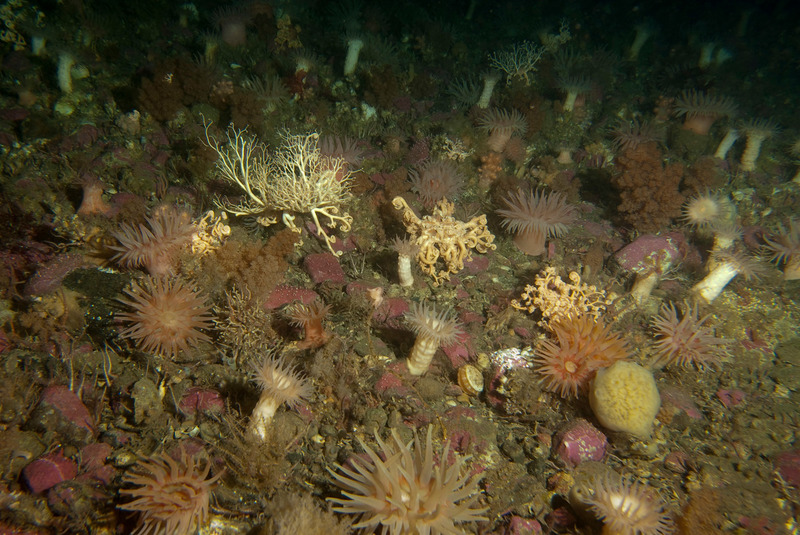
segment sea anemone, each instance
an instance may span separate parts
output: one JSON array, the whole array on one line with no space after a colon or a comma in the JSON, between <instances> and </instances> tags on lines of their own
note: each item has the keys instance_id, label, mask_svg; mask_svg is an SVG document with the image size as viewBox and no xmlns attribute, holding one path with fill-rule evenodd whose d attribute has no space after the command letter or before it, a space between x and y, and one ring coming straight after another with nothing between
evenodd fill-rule
<instances>
[{"instance_id":1,"label":"sea anemone","mask_svg":"<svg viewBox=\"0 0 800 535\"><path fill-rule=\"evenodd\" d=\"M291 408L295 408L304 400L310 398L313 392L311 383L299 374L295 367L289 364L284 356L276 357L271 351L262 362L253 364L254 377L261 390L260 397L253 411L249 425L250 431L261 440L266 440L268 429L279 407L284 403Z\"/></svg>"},{"instance_id":2,"label":"sea anemone","mask_svg":"<svg viewBox=\"0 0 800 535\"><path fill-rule=\"evenodd\" d=\"M364 158L365 151L363 147L359 146L358 140L349 137L329 136L322 136L319 142L319 148L321 155L326 158L341 159L345 162L348 170L353 170L358 169Z\"/></svg>"},{"instance_id":3,"label":"sea anemone","mask_svg":"<svg viewBox=\"0 0 800 535\"><path fill-rule=\"evenodd\" d=\"M173 357L203 341L208 341L209 337L200 330L210 328L213 320L204 296L179 279L146 277L141 284L135 280L123 291L130 297L118 299L133 310L115 315L120 319L131 324L120 332L121 336L136 341L142 351Z\"/></svg>"},{"instance_id":4,"label":"sea anemone","mask_svg":"<svg viewBox=\"0 0 800 535\"><path fill-rule=\"evenodd\" d=\"M728 221L733 213L733 208L728 200L715 193L707 192L692 198L683 205L681 217L682 221L688 225L701 229L708 229L713 225L721 221Z\"/></svg>"},{"instance_id":5,"label":"sea anemone","mask_svg":"<svg viewBox=\"0 0 800 535\"><path fill-rule=\"evenodd\" d=\"M413 286L414 282L411 261L412 257L416 256L419 251L419 246L415 243L407 238L395 238L392 244L392 248L398 253L398 279L401 286L406 287Z\"/></svg>"},{"instance_id":6,"label":"sea anemone","mask_svg":"<svg viewBox=\"0 0 800 535\"><path fill-rule=\"evenodd\" d=\"M106 202L103 197L105 186L101 181L95 178L88 178L82 181L82 188L83 192L82 201L76 213L82 216L99 215L110 217L114 212L113 207Z\"/></svg>"},{"instance_id":7,"label":"sea anemone","mask_svg":"<svg viewBox=\"0 0 800 535\"><path fill-rule=\"evenodd\" d=\"M124 222L118 231L112 234L120 243L109 247L117 253L112 256L113 261L126 268L144 267L150 275L161 276L173 274L180 253L191 241L196 229L187 213L170 208L164 208L157 211L153 216L146 219L147 225L141 224L135 226Z\"/></svg>"},{"instance_id":8,"label":"sea anemone","mask_svg":"<svg viewBox=\"0 0 800 535\"><path fill-rule=\"evenodd\" d=\"M501 223L503 227L515 233L514 242L520 250L527 254L535 256L545 252L545 240L549 237L558 237L565 233L568 225L575 220L575 212L573 207L567 203L564 195L558 192L548 193L537 191L531 191L527 193L520 189L503 200L509 209L496 210L503 218Z\"/></svg>"},{"instance_id":9,"label":"sea anemone","mask_svg":"<svg viewBox=\"0 0 800 535\"><path fill-rule=\"evenodd\" d=\"M784 262L784 280L795 280L800 279L800 221L790 217L788 230L781 225L779 232L773 236L769 236L765 238L767 248L773 253L772 260L777 263Z\"/></svg>"},{"instance_id":10,"label":"sea anemone","mask_svg":"<svg viewBox=\"0 0 800 535\"><path fill-rule=\"evenodd\" d=\"M654 365L661 367L672 363L687 367L694 366L699 369L704 369L707 365L714 366L727 354L730 341L714 336L712 329L705 324L711 316L707 315L700 317L697 304L691 305L686 303L681 311L681 319L674 305L670 303L661 305L660 314L653 319L653 328L656 336Z\"/></svg>"},{"instance_id":11,"label":"sea anemone","mask_svg":"<svg viewBox=\"0 0 800 535\"><path fill-rule=\"evenodd\" d=\"M412 375L422 375L427 371L434 355L439 346L452 344L456 339L457 335L461 333L459 322L451 316L448 310L438 311L434 305L412 303L409 311L405 314L405 318L412 330L417 336L413 347L406 361L408 369Z\"/></svg>"},{"instance_id":12,"label":"sea anemone","mask_svg":"<svg viewBox=\"0 0 800 535\"><path fill-rule=\"evenodd\" d=\"M725 135L719 144L715 152L714 156L721 160L725 160L729 151L740 136L739 132L734 128L728 128Z\"/></svg>"},{"instance_id":13,"label":"sea anemone","mask_svg":"<svg viewBox=\"0 0 800 535\"><path fill-rule=\"evenodd\" d=\"M119 494L130 495L135 500L118 506L123 510L140 512L139 528L133 533L142 534L154 534L189 535L207 522L211 492L222 472L207 480L211 467L211 461L204 455L199 463L194 456L187 455L181 447L181 460L177 461L166 454L157 454L139 461L123 478L124 483L136 485L136 489L121 489Z\"/></svg>"},{"instance_id":14,"label":"sea anemone","mask_svg":"<svg viewBox=\"0 0 800 535\"><path fill-rule=\"evenodd\" d=\"M417 439L405 445L393 428L391 440L385 442L375 433L379 449L375 451L359 439L362 448L368 458L355 458L350 461L352 468L335 464L336 471L328 469L335 481L343 490L344 498L328 498L334 505L333 510L340 513L360 515L360 520L352 528L392 535L421 534L431 535L461 533L457 526L488 520L481 514L487 510L476 506L480 495L479 485L482 475L470 475L464 467L469 458L451 452L449 440L439 452L434 452L432 442L432 426L428 426L424 448ZM440 461L434 464L434 456Z\"/></svg>"},{"instance_id":15,"label":"sea anemone","mask_svg":"<svg viewBox=\"0 0 800 535\"><path fill-rule=\"evenodd\" d=\"M427 206L432 206L442 199L452 200L460 191L463 184L463 178L453 162L445 160L440 160L424 164L419 170L410 170L409 175L413 191L418 194L423 204Z\"/></svg>"},{"instance_id":16,"label":"sea anemone","mask_svg":"<svg viewBox=\"0 0 800 535\"><path fill-rule=\"evenodd\" d=\"M578 101L578 97L588 92L591 88L591 82L585 76L577 75L565 75L558 78L556 82L558 88L566 93L563 105L564 111L571 112L576 106L581 107L584 102Z\"/></svg>"},{"instance_id":17,"label":"sea anemone","mask_svg":"<svg viewBox=\"0 0 800 535\"><path fill-rule=\"evenodd\" d=\"M507 111L507 110L492 109L483 113L478 119L478 126L489 134L489 138L487 142L489 148L495 152L502 153L507 143L514 134L523 135L527 130L527 124L524 117L516 110Z\"/></svg>"},{"instance_id":18,"label":"sea anemone","mask_svg":"<svg viewBox=\"0 0 800 535\"><path fill-rule=\"evenodd\" d=\"M293 326L304 328L304 340L299 346L303 348L315 348L324 345L330 337L330 333L326 332L322 324L323 319L327 316L330 311L330 307L317 300L309 305L301 303L297 303L288 307L287 314Z\"/></svg>"},{"instance_id":19,"label":"sea anemone","mask_svg":"<svg viewBox=\"0 0 800 535\"><path fill-rule=\"evenodd\" d=\"M607 367L617 361L627 359L629 355L626 345L619 335L611 332L610 328L590 315L583 315L575 317L563 317L549 325L557 340L544 339L535 352L534 363L537 364L536 372L542 376L542 382L546 390L556 393L565 398L578 396L579 390L583 390L587 385L594 372L601 368Z\"/></svg>"},{"instance_id":20,"label":"sea anemone","mask_svg":"<svg viewBox=\"0 0 800 535\"><path fill-rule=\"evenodd\" d=\"M665 510L662 500L645 485L617 477L606 476L594 478L581 486L580 499L603 524L602 534L607 535L667 535L673 533L674 529L673 521Z\"/></svg>"},{"instance_id":21,"label":"sea anemone","mask_svg":"<svg viewBox=\"0 0 800 535\"><path fill-rule=\"evenodd\" d=\"M771 120L759 119L746 121L740 128L745 133L746 139L746 144L741 159L741 167L743 171L751 171L755 170L755 163L760 153L761 147L764 141L777 133L778 129L777 125Z\"/></svg>"},{"instance_id":22,"label":"sea anemone","mask_svg":"<svg viewBox=\"0 0 800 535\"><path fill-rule=\"evenodd\" d=\"M499 71L493 70L488 72L487 72L482 75L483 85L477 104L479 108L484 109L488 108L495 87L501 76Z\"/></svg>"},{"instance_id":23,"label":"sea anemone","mask_svg":"<svg viewBox=\"0 0 800 535\"><path fill-rule=\"evenodd\" d=\"M721 96L706 95L703 91L690 90L684 91L676 101L674 110L676 116L684 116L683 129L688 130L700 135L707 135L714 122L725 116L730 117L736 113L736 106L731 99Z\"/></svg>"},{"instance_id":24,"label":"sea anemone","mask_svg":"<svg viewBox=\"0 0 800 535\"><path fill-rule=\"evenodd\" d=\"M664 130L647 121L640 122L637 118L629 122L623 121L619 123L611 131L611 136L617 152L624 152L633 150L642 145L649 143L662 143L664 140Z\"/></svg>"},{"instance_id":25,"label":"sea anemone","mask_svg":"<svg viewBox=\"0 0 800 535\"><path fill-rule=\"evenodd\" d=\"M345 76L353 75L357 66L360 53L365 44L362 38L355 36L347 37L347 51L343 71Z\"/></svg>"},{"instance_id":26,"label":"sea anemone","mask_svg":"<svg viewBox=\"0 0 800 535\"><path fill-rule=\"evenodd\" d=\"M758 278L763 270L762 266L755 258L734 250L715 250L708 261L709 271L708 275L694 286L691 291L708 303L713 302L732 279L740 274L747 280Z\"/></svg>"},{"instance_id":27,"label":"sea anemone","mask_svg":"<svg viewBox=\"0 0 800 535\"><path fill-rule=\"evenodd\" d=\"M213 15L213 21L220 29L220 36L223 42L232 47L240 47L246 45L247 37L246 27L249 22L251 17L243 9L237 8L225 7L217 10Z\"/></svg>"}]
</instances>

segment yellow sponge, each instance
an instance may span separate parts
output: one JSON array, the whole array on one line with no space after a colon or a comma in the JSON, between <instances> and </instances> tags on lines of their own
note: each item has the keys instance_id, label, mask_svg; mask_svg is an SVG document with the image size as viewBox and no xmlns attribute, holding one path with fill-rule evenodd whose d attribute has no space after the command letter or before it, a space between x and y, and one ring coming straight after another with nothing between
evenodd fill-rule
<instances>
[{"instance_id":1,"label":"yellow sponge","mask_svg":"<svg viewBox=\"0 0 800 535\"><path fill-rule=\"evenodd\" d=\"M599 370L590 388L589 401L595 416L602 426L610 430L627 432L642 438L648 437L651 433L654 421L660 407L660 396L652 372L632 362L619 361L608 368Z\"/></svg>"}]
</instances>

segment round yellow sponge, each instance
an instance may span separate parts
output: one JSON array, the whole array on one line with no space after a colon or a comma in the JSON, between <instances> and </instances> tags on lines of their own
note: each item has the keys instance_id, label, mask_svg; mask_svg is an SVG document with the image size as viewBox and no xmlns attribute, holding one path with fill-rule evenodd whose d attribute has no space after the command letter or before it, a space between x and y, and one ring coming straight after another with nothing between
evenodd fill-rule
<instances>
[{"instance_id":1,"label":"round yellow sponge","mask_svg":"<svg viewBox=\"0 0 800 535\"><path fill-rule=\"evenodd\" d=\"M590 388L589 399L591 407L597 419L603 427L616 431L624 431L643 438L648 437L652 430L655 418L660 407L660 396L652 372L632 362L619 361L608 368L599 370Z\"/></svg>"}]
</instances>

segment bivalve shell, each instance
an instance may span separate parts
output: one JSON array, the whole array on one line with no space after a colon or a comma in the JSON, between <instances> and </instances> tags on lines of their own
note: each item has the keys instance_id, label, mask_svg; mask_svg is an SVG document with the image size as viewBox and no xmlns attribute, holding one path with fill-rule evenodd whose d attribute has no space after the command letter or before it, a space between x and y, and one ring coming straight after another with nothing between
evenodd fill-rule
<instances>
[{"instance_id":1,"label":"bivalve shell","mask_svg":"<svg viewBox=\"0 0 800 535\"><path fill-rule=\"evenodd\" d=\"M458 382L463 391L470 396L475 396L484 390L484 379L480 370L476 367L467 363L458 370Z\"/></svg>"}]
</instances>

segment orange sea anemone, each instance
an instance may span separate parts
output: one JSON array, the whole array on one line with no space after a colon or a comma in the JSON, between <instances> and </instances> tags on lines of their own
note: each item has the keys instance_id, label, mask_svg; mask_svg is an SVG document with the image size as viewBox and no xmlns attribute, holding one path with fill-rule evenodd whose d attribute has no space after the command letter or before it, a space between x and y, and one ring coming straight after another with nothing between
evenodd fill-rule
<instances>
[{"instance_id":1,"label":"orange sea anemone","mask_svg":"<svg viewBox=\"0 0 800 535\"><path fill-rule=\"evenodd\" d=\"M413 191L417 193L425 206L432 206L442 199L452 200L460 191L463 185L463 177L453 163L447 160L441 160L426 163L418 169L409 171L409 177L411 181Z\"/></svg>"},{"instance_id":2,"label":"orange sea anemone","mask_svg":"<svg viewBox=\"0 0 800 535\"><path fill-rule=\"evenodd\" d=\"M521 189L503 199L508 209L496 210L502 217L501 225L515 234L514 242L520 250L527 254L535 256L545 252L545 241L547 237L558 237L565 233L568 225L575 220L575 209L567 203L564 195L557 192L548 193L537 191L525 192Z\"/></svg>"},{"instance_id":3,"label":"orange sea anemone","mask_svg":"<svg viewBox=\"0 0 800 535\"><path fill-rule=\"evenodd\" d=\"M705 324L711 316L707 315L700 317L697 304L684 304L680 319L674 304L662 304L659 315L654 318L653 323L656 339L654 348L656 352L654 366L663 366L674 363L686 367L694 366L699 369L704 369L707 365L714 366L727 354L731 341L716 337L710 327Z\"/></svg>"},{"instance_id":4,"label":"orange sea anemone","mask_svg":"<svg viewBox=\"0 0 800 535\"><path fill-rule=\"evenodd\" d=\"M331 336L324 328L322 322L327 316L330 311L330 306L326 305L319 301L315 301L309 305L297 303L288 307L287 314L293 326L304 328L304 341L297 345L303 348L311 348L320 347L326 343Z\"/></svg>"},{"instance_id":5,"label":"orange sea anemone","mask_svg":"<svg viewBox=\"0 0 800 535\"><path fill-rule=\"evenodd\" d=\"M418 439L405 445L394 429L390 440L385 442L376 433L375 437L379 447L377 452L358 439L367 457L351 459L352 468L335 464L336 471L328 470L343 491L344 498L328 498L334 505L333 510L339 513L360 515L360 520L352 528L392 535L404 535L414 533L436 535L462 533L460 526L488 520L481 514L487 509L476 506L481 493L478 487L481 476L471 475L464 465L470 457L462 457L451 451L448 441L439 452L433 450L431 425L424 446Z\"/></svg>"},{"instance_id":6,"label":"orange sea anemone","mask_svg":"<svg viewBox=\"0 0 800 535\"><path fill-rule=\"evenodd\" d=\"M618 334L612 333L610 328L589 314L575 317L562 317L549 325L556 339L544 339L535 351L534 362L537 366L535 370L541 377L544 388L565 398L578 396L580 390L585 389L592 376L598 369L610 366L617 361L627 359L629 354L625 343Z\"/></svg>"},{"instance_id":7,"label":"orange sea anemone","mask_svg":"<svg viewBox=\"0 0 800 535\"><path fill-rule=\"evenodd\" d=\"M720 118L733 116L736 112L736 106L731 99L721 96L707 95L702 91L691 90L684 91L676 101L674 109L676 116L684 116L683 128L700 135L707 135L714 122Z\"/></svg>"},{"instance_id":8,"label":"orange sea anemone","mask_svg":"<svg viewBox=\"0 0 800 535\"><path fill-rule=\"evenodd\" d=\"M674 532L674 524L661 499L652 491L642 484L615 477L606 476L595 478L585 484L580 498L603 524L602 534L607 535L667 535Z\"/></svg>"},{"instance_id":9,"label":"orange sea anemone","mask_svg":"<svg viewBox=\"0 0 800 535\"><path fill-rule=\"evenodd\" d=\"M119 245L111 246L111 250L118 251L111 259L126 268L144 267L150 275L160 276L173 274L178 260L179 253L190 243L195 230L188 214L171 208L158 209L155 215L146 219L148 225L140 224L136 226L125 223L112 235L119 241Z\"/></svg>"},{"instance_id":10,"label":"orange sea anemone","mask_svg":"<svg viewBox=\"0 0 800 535\"><path fill-rule=\"evenodd\" d=\"M124 483L135 485L137 488L120 490L120 494L131 496L135 500L118 506L123 510L140 512L139 528L133 533L150 534L162 533L176 535L189 535L207 523L210 498L212 490L222 473L207 479L211 468L211 461L204 455L199 462L194 455L189 457L181 447L181 460L177 461L166 454L157 454L139 461L123 478Z\"/></svg>"},{"instance_id":11,"label":"orange sea anemone","mask_svg":"<svg viewBox=\"0 0 800 535\"><path fill-rule=\"evenodd\" d=\"M482 113L478 120L478 126L482 129L489 133L488 145L491 150L498 153L502 153L507 143L514 134L523 135L527 130L527 123L521 113L514 109L510 111L497 109L492 109Z\"/></svg>"},{"instance_id":12,"label":"orange sea anemone","mask_svg":"<svg viewBox=\"0 0 800 535\"><path fill-rule=\"evenodd\" d=\"M131 308L130 312L119 313L116 317L131 324L120 332L122 337L132 339L137 343L142 351L151 352L171 357L210 338L202 330L210 327L213 320L204 296L179 279L146 277L141 284L135 280L124 291L130 298L119 300Z\"/></svg>"}]
</instances>

